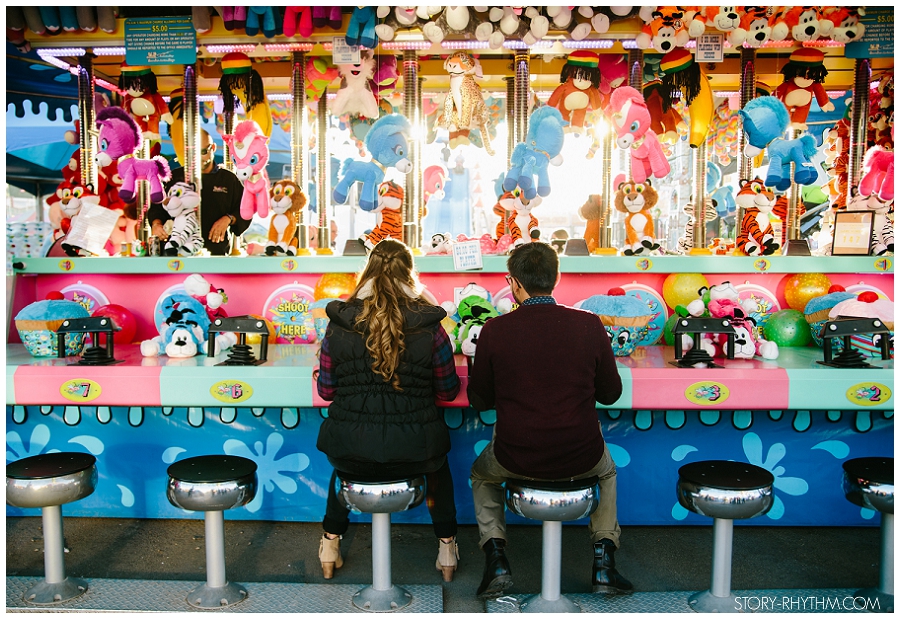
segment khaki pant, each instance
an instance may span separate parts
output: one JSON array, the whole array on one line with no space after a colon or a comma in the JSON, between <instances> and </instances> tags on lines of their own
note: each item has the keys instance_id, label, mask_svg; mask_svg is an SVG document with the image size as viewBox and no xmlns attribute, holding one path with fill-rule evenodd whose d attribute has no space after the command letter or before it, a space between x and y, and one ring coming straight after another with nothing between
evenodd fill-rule
<instances>
[{"instance_id":1,"label":"khaki pant","mask_svg":"<svg viewBox=\"0 0 900 619\"><path fill-rule=\"evenodd\" d=\"M471 478L475 512L480 534L480 546L484 545L491 537L506 540L505 503L505 489L502 485L507 478L530 480L537 479L514 474L499 464L494 453L493 439L484 449L472 465ZM616 493L616 467L607 448L599 462L590 470L573 478L577 479L598 476L600 493L598 508L590 515L589 530L592 543L605 538L612 540L618 549L619 544L620 528L617 520Z\"/></svg>"}]
</instances>

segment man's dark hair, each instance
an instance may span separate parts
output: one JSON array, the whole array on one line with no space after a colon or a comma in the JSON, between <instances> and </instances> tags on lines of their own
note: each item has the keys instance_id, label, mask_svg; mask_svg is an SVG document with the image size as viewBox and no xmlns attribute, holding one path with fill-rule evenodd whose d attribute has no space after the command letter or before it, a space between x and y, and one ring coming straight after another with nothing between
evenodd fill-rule
<instances>
[{"instance_id":1,"label":"man's dark hair","mask_svg":"<svg viewBox=\"0 0 900 619\"><path fill-rule=\"evenodd\" d=\"M509 255L507 262L507 269L510 275L518 281L530 296L550 295L555 287L559 272L559 259L557 253L549 244L542 242L527 242L512 251Z\"/></svg>"}]
</instances>

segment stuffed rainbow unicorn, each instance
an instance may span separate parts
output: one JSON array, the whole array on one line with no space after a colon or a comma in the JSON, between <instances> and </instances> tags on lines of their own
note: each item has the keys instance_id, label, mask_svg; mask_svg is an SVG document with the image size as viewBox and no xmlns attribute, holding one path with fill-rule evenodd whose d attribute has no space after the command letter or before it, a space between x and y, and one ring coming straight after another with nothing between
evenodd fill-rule
<instances>
[{"instance_id":1,"label":"stuffed rainbow unicorn","mask_svg":"<svg viewBox=\"0 0 900 619\"><path fill-rule=\"evenodd\" d=\"M98 142L99 148L94 159L99 168L105 168L114 162L118 162L118 175L122 178L122 183L118 190L119 197L125 202L133 202L136 192L136 184L138 180L147 180L150 184L150 202L160 202L164 199L163 183L171 177L169 166L164 157L158 156L148 160L135 158L134 153L140 149L143 143L143 135L138 125L130 115L122 108L110 106L97 113L96 124L99 130Z\"/></svg>"},{"instance_id":2,"label":"stuffed rainbow unicorn","mask_svg":"<svg viewBox=\"0 0 900 619\"><path fill-rule=\"evenodd\" d=\"M654 131L650 128L651 116L642 94L632 87L622 86L615 90L610 99L610 106L612 123L617 135L616 143L619 148L630 152L632 179L639 184L644 183L651 175L661 179L666 177L670 172L670 166Z\"/></svg>"},{"instance_id":3,"label":"stuffed rainbow unicorn","mask_svg":"<svg viewBox=\"0 0 900 619\"><path fill-rule=\"evenodd\" d=\"M266 170L266 165L269 159L268 138L255 121L246 120L237 124L233 134L221 136L228 146L235 164L235 174L244 186L240 210L241 217L246 220L251 220L255 212L261 217L267 217L269 206L269 180Z\"/></svg>"}]
</instances>

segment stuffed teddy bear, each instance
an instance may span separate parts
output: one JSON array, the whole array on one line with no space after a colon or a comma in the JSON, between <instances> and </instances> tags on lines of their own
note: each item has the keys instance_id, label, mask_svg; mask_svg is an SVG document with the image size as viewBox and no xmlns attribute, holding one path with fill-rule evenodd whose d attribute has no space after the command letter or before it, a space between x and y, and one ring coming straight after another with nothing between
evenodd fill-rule
<instances>
[{"instance_id":1,"label":"stuffed teddy bear","mask_svg":"<svg viewBox=\"0 0 900 619\"><path fill-rule=\"evenodd\" d=\"M250 59L246 54L238 52L231 52L223 56L221 61L222 69L222 76L219 81L219 90L222 95L224 112L233 114L236 100L240 102L244 110L246 119L255 121L266 137L271 137L273 122L272 116L262 79L258 72L252 68Z\"/></svg>"},{"instance_id":2,"label":"stuffed teddy bear","mask_svg":"<svg viewBox=\"0 0 900 619\"><path fill-rule=\"evenodd\" d=\"M549 97L547 105L559 110L564 120L569 122L564 131L580 133L584 128L587 111L601 109L602 101L599 88L601 77L598 54L588 50L577 50L570 53L560 74L560 84Z\"/></svg>"},{"instance_id":3,"label":"stuffed teddy bear","mask_svg":"<svg viewBox=\"0 0 900 619\"><path fill-rule=\"evenodd\" d=\"M782 136L790 123L790 117L787 109L779 98L772 96L764 96L752 99L742 109L737 112L741 120L746 140L744 151L744 157L757 157L774 139Z\"/></svg>"},{"instance_id":4,"label":"stuffed teddy bear","mask_svg":"<svg viewBox=\"0 0 900 619\"><path fill-rule=\"evenodd\" d=\"M207 343L211 321L204 306L195 298L186 292L174 292L162 300L161 307L163 319L158 336L141 342L141 354L146 357L164 354L172 358L186 358L207 353ZM218 354L234 345L237 339L233 332L220 332L214 338L214 354Z\"/></svg>"},{"instance_id":5,"label":"stuffed teddy bear","mask_svg":"<svg viewBox=\"0 0 900 619\"><path fill-rule=\"evenodd\" d=\"M390 238L403 241L403 224L401 207L404 199L404 188L392 181L387 181L380 184L378 192L378 205L374 212L378 215L378 224L367 234L359 238L370 251L376 244L386 238Z\"/></svg>"},{"instance_id":6,"label":"stuffed teddy bear","mask_svg":"<svg viewBox=\"0 0 900 619\"><path fill-rule=\"evenodd\" d=\"M123 62L120 69L119 87L125 94L122 106L134 119L140 128L145 139L150 140L151 144L151 157L159 155L161 149L159 127L160 121L171 123L173 118L165 101L158 91L156 76L149 66L130 66Z\"/></svg>"},{"instance_id":7,"label":"stuffed teddy bear","mask_svg":"<svg viewBox=\"0 0 900 619\"><path fill-rule=\"evenodd\" d=\"M477 127L480 131L486 152L490 155L494 155L488 130L490 115L481 90L474 78L483 76L481 66L477 59L466 51L456 51L445 60L443 67L450 75L450 89L444 101L443 110L436 120L436 124L449 130L449 147L454 148L459 144L469 143L469 132Z\"/></svg>"},{"instance_id":8,"label":"stuffed teddy bear","mask_svg":"<svg viewBox=\"0 0 900 619\"><path fill-rule=\"evenodd\" d=\"M623 254L627 256L638 255L647 255L658 250L660 246L655 237L654 221L650 212L657 203L658 195L648 179L641 184L634 181L626 182L624 175L619 175L612 184L618 188L615 197L615 209L626 214L624 222L626 234L625 244L623 248Z\"/></svg>"},{"instance_id":9,"label":"stuffed teddy bear","mask_svg":"<svg viewBox=\"0 0 900 619\"><path fill-rule=\"evenodd\" d=\"M288 179L283 179L272 184L270 191L270 207L273 213L269 226L268 237L265 248L266 255L296 255L299 243L297 236L301 212L307 207L308 199L305 192L294 182Z\"/></svg>"},{"instance_id":10,"label":"stuffed teddy bear","mask_svg":"<svg viewBox=\"0 0 900 619\"><path fill-rule=\"evenodd\" d=\"M660 178L665 178L670 173L670 166L655 133L650 127L650 113L640 92L629 86L621 86L614 91L610 100L612 124L617 135L616 144L619 148L630 152L632 178L637 183L644 183L651 175Z\"/></svg>"},{"instance_id":11,"label":"stuffed teddy bear","mask_svg":"<svg viewBox=\"0 0 900 619\"><path fill-rule=\"evenodd\" d=\"M379 109L377 100L369 84L374 74L376 63L371 50L363 49L360 53L360 62L353 64L338 64L337 68L341 78L341 86L331 105L332 114L336 116L347 114L374 119L379 118Z\"/></svg>"},{"instance_id":12,"label":"stuffed teddy bear","mask_svg":"<svg viewBox=\"0 0 900 619\"><path fill-rule=\"evenodd\" d=\"M865 9L861 7L823 7L822 19L819 20L821 35L828 36L834 41L844 44L860 40L865 31L865 27L859 18L865 16Z\"/></svg>"},{"instance_id":13,"label":"stuffed teddy bear","mask_svg":"<svg viewBox=\"0 0 900 619\"><path fill-rule=\"evenodd\" d=\"M835 109L834 104L830 102L823 84L828 71L824 64L824 54L817 49L804 47L793 52L781 72L784 77L784 82L775 89L774 95L783 102L790 112L791 120L791 126L803 130L807 129L806 120L807 120L813 96L823 112L829 112Z\"/></svg>"},{"instance_id":14,"label":"stuffed teddy bear","mask_svg":"<svg viewBox=\"0 0 900 619\"><path fill-rule=\"evenodd\" d=\"M184 182L177 182L170 187L166 198L162 203L164 208L173 219L172 230L162 249L162 254L168 256L189 256L198 254L203 247L203 242L198 213L200 202L200 196L196 191L193 184Z\"/></svg>"},{"instance_id":15,"label":"stuffed teddy bear","mask_svg":"<svg viewBox=\"0 0 900 619\"><path fill-rule=\"evenodd\" d=\"M876 195L882 202L891 202L894 198L894 151L886 149L882 146L874 146L866 152L863 163L863 173L859 186L859 192L864 196Z\"/></svg>"},{"instance_id":16,"label":"stuffed teddy bear","mask_svg":"<svg viewBox=\"0 0 900 619\"><path fill-rule=\"evenodd\" d=\"M601 196L597 194L591 194L583 205L579 208L579 215L587 222L583 236L588 248L588 252L593 252L599 245L603 209L600 202Z\"/></svg>"},{"instance_id":17,"label":"stuffed teddy bear","mask_svg":"<svg viewBox=\"0 0 900 619\"><path fill-rule=\"evenodd\" d=\"M565 120L557 109L549 106L543 106L532 113L530 117L525 141L516 144L510 159L511 167L507 173L502 186L505 191L511 191L518 186L526 200L532 200L537 194L545 198L551 191L548 169L550 163L557 166L562 164L561 150L563 145ZM536 186L534 176L538 176Z\"/></svg>"},{"instance_id":18,"label":"stuffed teddy bear","mask_svg":"<svg viewBox=\"0 0 900 619\"><path fill-rule=\"evenodd\" d=\"M804 134L799 138L790 141L778 137L770 143L767 150L769 158L769 167L765 181L765 185L780 191L786 191L791 185L791 161L795 164L793 181L801 185L812 185L819 175L811 159L817 154L817 147L815 137L809 134Z\"/></svg>"},{"instance_id":19,"label":"stuffed teddy bear","mask_svg":"<svg viewBox=\"0 0 900 619\"><path fill-rule=\"evenodd\" d=\"M740 224L740 228L735 247L740 251L749 256L770 255L775 253L781 245L775 241L774 233L770 220L775 204L775 195L760 179L756 178L751 181L743 180L735 199L736 204L744 209L744 214Z\"/></svg>"},{"instance_id":20,"label":"stuffed teddy bear","mask_svg":"<svg viewBox=\"0 0 900 619\"><path fill-rule=\"evenodd\" d=\"M645 23L641 31L635 39L636 44L639 49L652 49L659 53L664 54L673 50L677 47L684 47L690 39L689 28L696 10L685 11L684 7L668 6L661 7L641 7L650 10L649 19L646 11L642 10L641 15Z\"/></svg>"},{"instance_id":21,"label":"stuffed teddy bear","mask_svg":"<svg viewBox=\"0 0 900 619\"><path fill-rule=\"evenodd\" d=\"M353 9L345 37L346 44L349 46L361 46L370 49L374 49L378 44L378 38L376 31L377 16L375 7L369 6L360 7L356 5Z\"/></svg>"}]
</instances>

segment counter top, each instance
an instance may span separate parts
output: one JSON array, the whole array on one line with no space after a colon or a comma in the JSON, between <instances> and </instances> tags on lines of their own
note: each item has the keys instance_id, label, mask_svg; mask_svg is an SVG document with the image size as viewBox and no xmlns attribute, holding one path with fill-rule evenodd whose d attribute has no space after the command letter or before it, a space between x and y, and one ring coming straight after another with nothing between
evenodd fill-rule
<instances>
[{"instance_id":1,"label":"counter top","mask_svg":"<svg viewBox=\"0 0 900 619\"><path fill-rule=\"evenodd\" d=\"M104 366L77 365L77 359L32 358L21 345L7 344L7 405L85 404L111 406L174 406L327 407L328 402L321 400L315 391L314 372L318 365L315 345L271 345L266 363L253 366L223 366L227 352L211 359L203 355L185 359L141 356L138 346L117 346L115 356L121 363ZM872 369L838 369L817 363L824 357L820 348L781 348L778 360L747 359L721 360L722 369L674 368L674 350L670 346L639 347L634 355L616 359L623 386L623 396L611 406L597 408L666 410L670 409L775 410L800 409L893 410L893 361L871 360ZM456 364L464 388L454 402L438 402L442 407L466 407L467 364L464 356L457 355Z\"/></svg>"}]
</instances>

